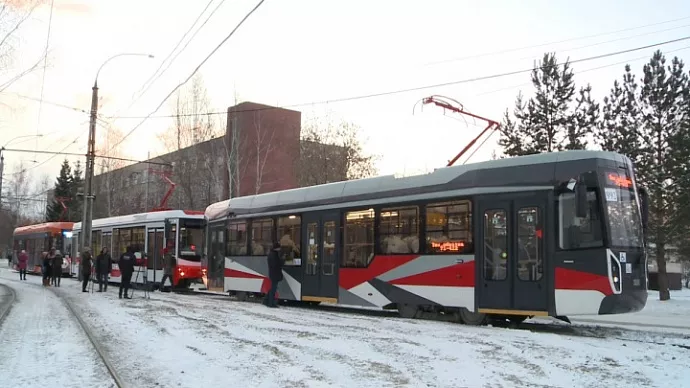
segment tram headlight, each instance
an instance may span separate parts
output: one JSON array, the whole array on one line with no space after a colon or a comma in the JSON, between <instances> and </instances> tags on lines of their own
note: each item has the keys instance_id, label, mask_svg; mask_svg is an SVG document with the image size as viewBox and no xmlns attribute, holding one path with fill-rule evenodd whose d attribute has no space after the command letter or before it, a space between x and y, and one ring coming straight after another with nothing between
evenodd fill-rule
<instances>
[{"instance_id":1,"label":"tram headlight","mask_svg":"<svg viewBox=\"0 0 690 388\"><path fill-rule=\"evenodd\" d=\"M184 272L180 272L180 276L184 276L186 274Z\"/></svg>"},{"instance_id":2,"label":"tram headlight","mask_svg":"<svg viewBox=\"0 0 690 388\"><path fill-rule=\"evenodd\" d=\"M618 283L619 282L619 278L616 276L614 276L613 279L615 283Z\"/></svg>"}]
</instances>

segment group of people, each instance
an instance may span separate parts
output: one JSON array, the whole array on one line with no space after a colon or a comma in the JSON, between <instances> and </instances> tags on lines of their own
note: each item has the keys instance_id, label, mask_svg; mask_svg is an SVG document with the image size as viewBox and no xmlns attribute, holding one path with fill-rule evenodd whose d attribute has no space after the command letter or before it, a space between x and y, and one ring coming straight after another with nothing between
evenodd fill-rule
<instances>
[{"instance_id":1,"label":"group of people","mask_svg":"<svg viewBox=\"0 0 690 388\"><path fill-rule=\"evenodd\" d=\"M80 273L82 277L82 292L88 292L87 287L91 277L92 269L95 269L96 280L99 284L99 288L97 292L107 292L108 278L112 271L113 265L113 260L107 247L103 247L100 253L96 258L94 267L93 259L89 247L86 247L81 255ZM121 279L119 291L119 298L132 299L128 293L131 287L131 280L134 270L136 258L133 246L128 246L125 252L115 261L118 265L121 273Z\"/></svg>"}]
</instances>

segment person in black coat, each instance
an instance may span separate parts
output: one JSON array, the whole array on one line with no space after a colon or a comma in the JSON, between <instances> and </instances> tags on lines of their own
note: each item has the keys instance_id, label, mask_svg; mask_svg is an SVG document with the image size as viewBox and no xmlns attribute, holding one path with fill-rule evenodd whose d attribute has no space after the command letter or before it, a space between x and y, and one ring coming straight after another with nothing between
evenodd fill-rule
<instances>
[{"instance_id":1,"label":"person in black coat","mask_svg":"<svg viewBox=\"0 0 690 388\"><path fill-rule=\"evenodd\" d=\"M108 281L108 277L112 270L112 258L108 251L108 247L103 247L100 254L96 257L96 272L97 280L99 284L99 289L97 292L107 291Z\"/></svg>"},{"instance_id":2,"label":"person in black coat","mask_svg":"<svg viewBox=\"0 0 690 388\"><path fill-rule=\"evenodd\" d=\"M284 264L284 260L280 254L281 247L279 242L273 242L273 248L269 253L267 258L268 264L269 279L271 283L271 287L265 299L264 304L269 307L277 307L277 302L275 298L279 282L283 280L283 276L282 269Z\"/></svg>"},{"instance_id":3,"label":"person in black coat","mask_svg":"<svg viewBox=\"0 0 690 388\"><path fill-rule=\"evenodd\" d=\"M136 259L133 246L128 246L126 252L121 255L118 262L121 275L121 279L119 291L119 298L122 299L123 297L123 289L124 291L124 298L131 299L128 295L128 291L131 286L131 280L134 270Z\"/></svg>"},{"instance_id":4,"label":"person in black coat","mask_svg":"<svg viewBox=\"0 0 690 388\"><path fill-rule=\"evenodd\" d=\"M85 247L81 257L80 269L80 273L82 277L82 292L87 292L87 286L91 275L93 263L92 264L93 259L90 251L90 247Z\"/></svg>"}]
</instances>

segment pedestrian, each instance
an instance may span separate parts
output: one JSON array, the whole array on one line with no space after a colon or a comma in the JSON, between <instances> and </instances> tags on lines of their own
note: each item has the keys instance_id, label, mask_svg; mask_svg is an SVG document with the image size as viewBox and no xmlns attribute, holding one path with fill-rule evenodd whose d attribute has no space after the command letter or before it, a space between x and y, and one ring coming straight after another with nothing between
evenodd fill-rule
<instances>
[{"instance_id":1,"label":"pedestrian","mask_svg":"<svg viewBox=\"0 0 690 388\"><path fill-rule=\"evenodd\" d=\"M164 274L160 284L160 290L163 291L165 286L165 282L168 278L170 280L171 288L174 286L172 277L176 262L175 258L172 254L168 248L164 248L163 252L164 268Z\"/></svg>"},{"instance_id":2,"label":"pedestrian","mask_svg":"<svg viewBox=\"0 0 690 388\"><path fill-rule=\"evenodd\" d=\"M126 252L121 255L118 262L121 275L121 279L119 291L119 298L122 299L123 297L123 289L124 291L124 299L132 299L128 295L128 291L131 286L131 280L134 270L136 258L133 247L128 245Z\"/></svg>"},{"instance_id":3,"label":"pedestrian","mask_svg":"<svg viewBox=\"0 0 690 388\"><path fill-rule=\"evenodd\" d=\"M102 292L107 291L108 281L108 277L112 270L112 258L109 252L107 247L103 247L100 254L97 256L96 263L96 273L99 286L98 292Z\"/></svg>"},{"instance_id":4,"label":"pedestrian","mask_svg":"<svg viewBox=\"0 0 690 388\"><path fill-rule=\"evenodd\" d=\"M20 280L26 280L26 272L29 258L28 255L25 250L22 250L18 257L18 265L20 276Z\"/></svg>"},{"instance_id":5,"label":"pedestrian","mask_svg":"<svg viewBox=\"0 0 690 388\"><path fill-rule=\"evenodd\" d=\"M82 279L82 292L88 292L87 289L88 283L90 279L93 265L92 260L93 262L92 256L90 251L90 247L85 247L83 252L81 256L80 271Z\"/></svg>"},{"instance_id":6,"label":"pedestrian","mask_svg":"<svg viewBox=\"0 0 690 388\"><path fill-rule=\"evenodd\" d=\"M264 302L266 306L274 308L277 307L277 302L275 297L279 282L283 280L282 268L284 264L284 260L280 254L281 246L279 242L273 242L273 248L269 253L267 257L269 277L271 284L271 286Z\"/></svg>"},{"instance_id":7,"label":"pedestrian","mask_svg":"<svg viewBox=\"0 0 690 388\"><path fill-rule=\"evenodd\" d=\"M52 248L50 254L52 271L51 282L52 285L59 287L62 274L63 257L58 249Z\"/></svg>"},{"instance_id":8,"label":"pedestrian","mask_svg":"<svg viewBox=\"0 0 690 388\"><path fill-rule=\"evenodd\" d=\"M47 287L50 285L51 267L51 260L49 257L48 252L42 252L42 275L43 285Z\"/></svg>"}]
</instances>

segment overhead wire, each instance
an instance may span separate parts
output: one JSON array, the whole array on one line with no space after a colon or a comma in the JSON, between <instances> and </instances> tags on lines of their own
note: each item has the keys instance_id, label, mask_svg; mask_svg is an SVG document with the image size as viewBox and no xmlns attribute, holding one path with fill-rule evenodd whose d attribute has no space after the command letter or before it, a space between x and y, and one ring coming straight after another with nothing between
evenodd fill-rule
<instances>
[{"instance_id":1,"label":"overhead wire","mask_svg":"<svg viewBox=\"0 0 690 388\"><path fill-rule=\"evenodd\" d=\"M393 90L347 97L338 98L277 106L243 109L239 109L232 111L237 113L261 111L327 104L380 97L416 91L456 85L501 78L509 76L533 72L533 68L524 69L470 78L459 80L414 87ZM656 47L666 45L683 41L690 40L690 36L687 36L679 38L632 48L559 63L553 66L560 66L591 61ZM181 114L153 115L167 99L170 95L153 112L146 116L120 116L119 119L144 119L144 121L151 118L170 118L201 115L226 115L226 111ZM128 135L135 131L143 122L143 120L129 132ZM102 116L111 119L115 117Z\"/></svg>"},{"instance_id":2,"label":"overhead wire","mask_svg":"<svg viewBox=\"0 0 690 388\"><path fill-rule=\"evenodd\" d=\"M44 62L43 66L41 86L40 99L37 118L37 123L35 144L35 148L38 149L38 136L40 133L40 126L43 103L45 81L47 64L47 59L49 47L51 31L54 6L54 0L51 0L47 34L45 47L43 61ZM34 155L35 160L36 155Z\"/></svg>"},{"instance_id":3,"label":"overhead wire","mask_svg":"<svg viewBox=\"0 0 690 388\"><path fill-rule=\"evenodd\" d=\"M507 53L548 46L563 43L579 40L583 40L603 36L609 35L646 28L690 19L690 16L685 16L680 18L639 26L626 28L613 31L582 36L564 39L565 40L553 41L534 45L508 49L462 57L430 62L425 65L432 65L451 62L455 62Z\"/></svg>"},{"instance_id":4,"label":"overhead wire","mask_svg":"<svg viewBox=\"0 0 690 388\"><path fill-rule=\"evenodd\" d=\"M131 101L129 105L124 110L126 111L130 109L171 66L177 58L187 47L194 39L198 33L226 0L221 0L219 4L212 11L198 29L194 33L181 50L173 57L165 68L161 71L161 69L179 47L187 36L192 30L210 6L215 0L210 0L189 28L183 35L174 47L153 74L144 83L137 92L137 97Z\"/></svg>"},{"instance_id":5,"label":"overhead wire","mask_svg":"<svg viewBox=\"0 0 690 388\"><path fill-rule=\"evenodd\" d=\"M260 0L255 7L250 10L240 21L235 27L201 62L184 81L180 83L168 93L168 94L153 111L131 130L120 139L108 152L108 153L120 144L145 122L149 117L159 110L164 103L182 86L188 82L198 71L235 33L254 12L263 4L265 0Z\"/></svg>"}]
</instances>

